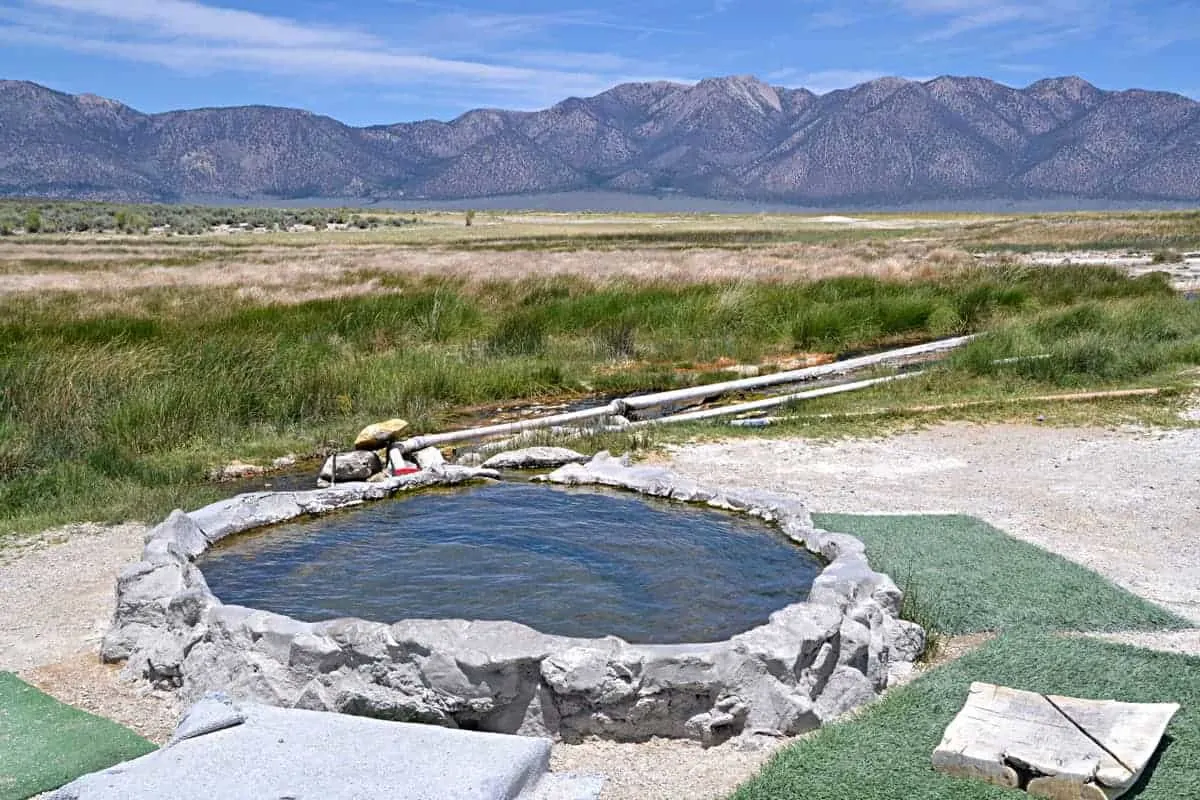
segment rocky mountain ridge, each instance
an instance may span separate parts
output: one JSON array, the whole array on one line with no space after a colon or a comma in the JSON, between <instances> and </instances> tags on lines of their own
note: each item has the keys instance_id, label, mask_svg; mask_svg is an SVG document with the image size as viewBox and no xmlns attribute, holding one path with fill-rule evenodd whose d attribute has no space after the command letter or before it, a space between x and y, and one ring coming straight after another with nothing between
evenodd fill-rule
<instances>
[{"instance_id":1,"label":"rocky mountain ridge","mask_svg":"<svg viewBox=\"0 0 1200 800\"><path fill-rule=\"evenodd\" d=\"M1018 199L1059 197L1186 201L1200 198L1200 103L1180 95L1142 90L1104 91L1077 77L1045 79L1019 90L982 78L943 77L923 82L888 77L822 95L770 85L748 76L732 76L688 85L662 82L622 84L591 98L570 98L536 113L477 109L448 122L428 121L357 128L306 111L262 106L203 109L147 114L95 95L68 95L25 81L0 81L0 194L99 199L173 201L205 196L272 198L448 199L595 189L815 205L1003 198Z\"/></svg>"}]
</instances>

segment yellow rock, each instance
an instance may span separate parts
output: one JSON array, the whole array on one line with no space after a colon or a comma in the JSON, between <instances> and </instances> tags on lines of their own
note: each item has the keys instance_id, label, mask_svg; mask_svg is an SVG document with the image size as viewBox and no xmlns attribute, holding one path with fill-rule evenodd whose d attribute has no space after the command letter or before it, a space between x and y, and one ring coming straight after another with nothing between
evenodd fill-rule
<instances>
[{"instance_id":1,"label":"yellow rock","mask_svg":"<svg viewBox=\"0 0 1200 800\"><path fill-rule=\"evenodd\" d=\"M363 429L356 438L354 443L355 449L366 450L375 450L387 447L401 431L408 427L408 421L401 419L392 419L386 421L370 425Z\"/></svg>"}]
</instances>

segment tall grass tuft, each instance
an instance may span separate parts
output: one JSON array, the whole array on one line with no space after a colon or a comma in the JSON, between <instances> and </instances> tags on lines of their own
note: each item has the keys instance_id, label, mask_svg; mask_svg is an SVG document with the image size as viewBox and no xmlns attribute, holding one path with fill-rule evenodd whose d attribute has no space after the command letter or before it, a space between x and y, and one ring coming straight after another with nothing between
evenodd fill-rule
<instances>
[{"instance_id":1,"label":"tall grass tuft","mask_svg":"<svg viewBox=\"0 0 1200 800\"><path fill-rule=\"evenodd\" d=\"M925 648L919 659L921 663L928 663L936 660L945 645L945 634L940 625L936 612L938 602L919 581L912 579L899 581L903 591L900 613L901 618L921 626L925 632Z\"/></svg>"},{"instance_id":2,"label":"tall grass tuft","mask_svg":"<svg viewBox=\"0 0 1200 800\"><path fill-rule=\"evenodd\" d=\"M500 319L495 329L488 338L488 348L491 352L504 355L538 355L544 353L546 347L548 323L543 312L536 309L519 309L508 313Z\"/></svg>"},{"instance_id":3,"label":"tall grass tuft","mask_svg":"<svg viewBox=\"0 0 1200 800\"><path fill-rule=\"evenodd\" d=\"M989 336L976 341L955 357L954 362L972 375L1007 375L1048 385L1069 387L1131 380L1178 365L1195 364L1195 354L1200 343L1200 306L1179 297L1140 298L1084 302L1038 312L1030 317L1007 318Z\"/></svg>"}]
</instances>

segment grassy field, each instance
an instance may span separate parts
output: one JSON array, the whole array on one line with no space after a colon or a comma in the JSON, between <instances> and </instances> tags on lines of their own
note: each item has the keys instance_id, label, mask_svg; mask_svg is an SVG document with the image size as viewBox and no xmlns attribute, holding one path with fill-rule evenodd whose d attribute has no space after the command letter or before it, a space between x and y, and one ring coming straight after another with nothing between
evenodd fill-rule
<instances>
[{"instance_id":1,"label":"grassy field","mask_svg":"<svg viewBox=\"0 0 1200 800\"><path fill-rule=\"evenodd\" d=\"M1200 365L1200 307L1176 295L1163 274L1131 279L1115 269L1083 267L1034 268L970 255L967 244L1027 246L1047 238L1058 244L1138 237L1190 237L1200 232L1193 214L1008 217L871 215L851 224L788 216L482 214L467 228L461 214L436 213L400 227L342 231L182 236L128 234L21 234L0 239L0 532L29 531L57 523L155 517L176 506L194 506L227 491L204 480L206 470L234 459L267 460L284 453L314 454L345 444L365 423L400 414L425 431L456 423L464 409L522 399L619 394L720 380L732 364L776 364L907 344L964 332L991 334L923 377L876 391L809 403L803 411L836 417L784 429L827 432L885 428L899 418L835 419L862 409L976 399L1010 399L1052 391L1154 385L1180 390L1195 381L1180 371ZM1168 420L1179 396L1095 404L1086 413L1095 418ZM710 428L657 432L656 436L706 435Z\"/></svg>"},{"instance_id":2,"label":"grassy field","mask_svg":"<svg viewBox=\"0 0 1200 800\"><path fill-rule=\"evenodd\" d=\"M1200 683L1195 677L1200 660L1059 635L1060 631L1147 630L1187 627L1183 620L1117 587L1096 574L1037 547L1016 540L973 518L958 516L865 516L820 514L814 520L824 528L852 533L866 542L870 562L919 596L916 606L922 623L944 634L1001 631L1000 637L962 658L933 670L852 718L825 728L781 753L733 796L735 800L889 800L900 797L922 800L998 800L1021 795L980 782L950 778L931 771L929 758L948 724L962 706L972 681L984 681L1031 691L1130 702L1175 702L1184 707L1168 729L1166 742L1146 781L1127 796L1158 800L1200 796Z\"/></svg>"},{"instance_id":3,"label":"grassy field","mask_svg":"<svg viewBox=\"0 0 1200 800\"><path fill-rule=\"evenodd\" d=\"M55 789L83 775L147 754L155 749L154 745L118 724L67 706L8 673L0 672L0 800L19 800Z\"/></svg>"}]
</instances>

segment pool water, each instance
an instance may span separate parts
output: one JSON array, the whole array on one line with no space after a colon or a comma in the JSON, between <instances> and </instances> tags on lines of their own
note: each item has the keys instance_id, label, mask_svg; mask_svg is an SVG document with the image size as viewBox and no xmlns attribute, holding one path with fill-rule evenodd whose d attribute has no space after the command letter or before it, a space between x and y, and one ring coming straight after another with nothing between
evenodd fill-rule
<instances>
[{"instance_id":1,"label":"pool water","mask_svg":"<svg viewBox=\"0 0 1200 800\"><path fill-rule=\"evenodd\" d=\"M206 553L199 562L213 592L224 602L263 609L309 621L353 617L389 623L408 618L456 618L518 621L546 633L583 637L615 635L637 644L718 641L766 622L771 612L804 599L822 564L767 523L745 516L654 500L623 492L562 488L522 482L503 482L479 488L428 493L372 504L356 510L232 537Z\"/></svg>"}]
</instances>

